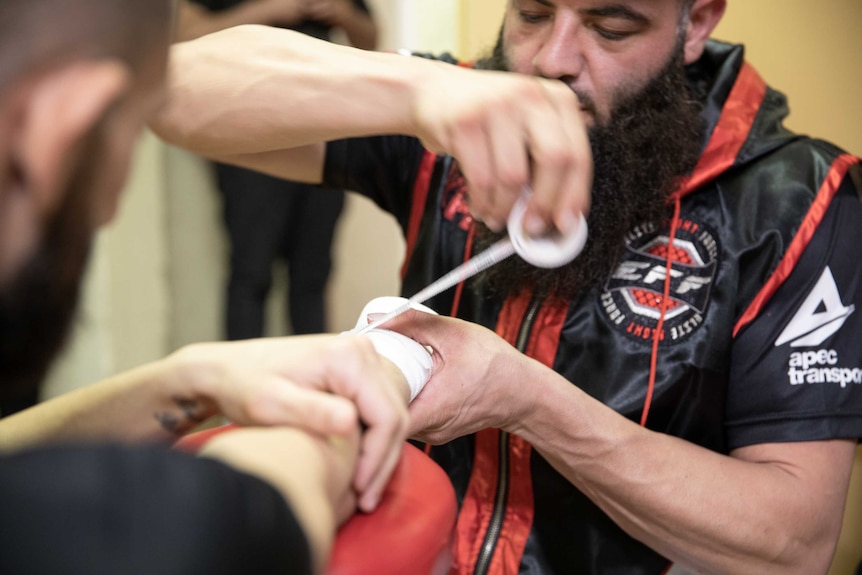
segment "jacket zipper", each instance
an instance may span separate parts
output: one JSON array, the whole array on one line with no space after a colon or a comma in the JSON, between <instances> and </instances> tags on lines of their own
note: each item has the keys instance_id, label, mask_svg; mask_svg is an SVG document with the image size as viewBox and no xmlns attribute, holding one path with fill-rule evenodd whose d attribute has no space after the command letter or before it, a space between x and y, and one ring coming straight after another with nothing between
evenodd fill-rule
<instances>
[{"instance_id":1,"label":"jacket zipper","mask_svg":"<svg viewBox=\"0 0 862 575\"><path fill-rule=\"evenodd\" d=\"M509 433L501 430L499 437L498 470L498 482L494 502L494 509L480 551L473 573L477 575L487 575L490 565L500 534L504 517L509 484ZM520 327L516 344L516 349L523 353L528 342L528 338L542 299L534 296Z\"/></svg>"}]
</instances>

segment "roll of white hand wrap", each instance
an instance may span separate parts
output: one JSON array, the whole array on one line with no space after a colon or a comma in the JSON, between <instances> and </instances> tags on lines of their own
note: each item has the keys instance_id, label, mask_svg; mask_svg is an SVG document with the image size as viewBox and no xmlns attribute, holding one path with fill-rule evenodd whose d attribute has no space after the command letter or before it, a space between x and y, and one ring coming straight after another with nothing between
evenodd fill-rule
<instances>
[{"instance_id":1,"label":"roll of white hand wrap","mask_svg":"<svg viewBox=\"0 0 862 575\"><path fill-rule=\"evenodd\" d=\"M411 391L410 402L417 397L430 377L433 366L431 354L426 348L409 337L394 331L378 328L362 334L369 338L379 354L388 359L400 369L404 376ZM350 333L354 333L368 325L368 314L383 314L402 306L407 302L407 298L395 297L380 297L370 301L363 309L359 316L356 326ZM412 304L411 308L424 312L437 315L435 311L421 304Z\"/></svg>"},{"instance_id":2,"label":"roll of white hand wrap","mask_svg":"<svg viewBox=\"0 0 862 575\"><path fill-rule=\"evenodd\" d=\"M569 263L579 255L585 246L588 236L587 222L583 215L579 213L572 228L566 234L554 233L534 237L527 235L523 228L523 220L531 193L529 189L525 188L511 210L507 224L507 231L516 253L527 262L537 267L544 268L556 268Z\"/></svg>"}]
</instances>

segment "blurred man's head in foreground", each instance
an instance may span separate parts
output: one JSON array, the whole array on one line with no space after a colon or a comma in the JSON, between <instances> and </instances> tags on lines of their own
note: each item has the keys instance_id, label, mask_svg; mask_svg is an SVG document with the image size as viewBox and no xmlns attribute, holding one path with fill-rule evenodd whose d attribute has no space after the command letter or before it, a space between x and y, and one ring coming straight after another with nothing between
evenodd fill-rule
<instances>
[{"instance_id":1,"label":"blurred man's head in foreground","mask_svg":"<svg viewBox=\"0 0 862 575\"><path fill-rule=\"evenodd\" d=\"M4 0L0 6L0 209L0 388L3 394L22 393L38 383L65 338L76 305L78 292L93 235L114 216L136 141L146 121L162 101L170 35L171 5L170 0Z\"/></svg>"}]
</instances>

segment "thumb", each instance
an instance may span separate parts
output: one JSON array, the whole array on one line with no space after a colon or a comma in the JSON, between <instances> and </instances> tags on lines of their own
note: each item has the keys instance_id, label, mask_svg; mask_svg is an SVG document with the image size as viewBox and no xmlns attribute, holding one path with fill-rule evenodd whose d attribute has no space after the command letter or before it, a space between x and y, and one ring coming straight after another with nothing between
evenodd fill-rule
<instances>
[{"instance_id":1,"label":"thumb","mask_svg":"<svg viewBox=\"0 0 862 575\"><path fill-rule=\"evenodd\" d=\"M442 342L447 318L414 309L409 309L386 323L382 328L398 332L410 338L423 345L438 349L438 342Z\"/></svg>"}]
</instances>

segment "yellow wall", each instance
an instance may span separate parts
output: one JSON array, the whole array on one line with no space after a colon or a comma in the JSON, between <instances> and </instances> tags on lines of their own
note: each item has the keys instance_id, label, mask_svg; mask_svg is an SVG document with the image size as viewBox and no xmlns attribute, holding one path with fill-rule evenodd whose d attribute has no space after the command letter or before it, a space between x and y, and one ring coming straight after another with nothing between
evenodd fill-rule
<instances>
[{"instance_id":1,"label":"yellow wall","mask_svg":"<svg viewBox=\"0 0 862 575\"><path fill-rule=\"evenodd\" d=\"M787 124L791 129L827 139L858 155L862 155L862 108L859 103L862 89L862 3L858 0L830 0L826 2L813 2L809 0L763 0L749 1L731 0L726 15L713 37L746 44L748 58L769 83L789 95L792 112Z\"/></svg>"},{"instance_id":2,"label":"yellow wall","mask_svg":"<svg viewBox=\"0 0 862 575\"><path fill-rule=\"evenodd\" d=\"M787 124L793 130L827 139L857 155L862 155L862 6L861 0L830 0L826 2L814 2L810 0L730 0L726 15L713 37L746 44L748 58L770 84L788 95L792 112ZM506 0L462 0L460 55L472 59L492 46L500 25ZM857 455L842 535L830 575L851 575L862 557L862 447Z\"/></svg>"},{"instance_id":3,"label":"yellow wall","mask_svg":"<svg viewBox=\"0 0 862 575\"><path fill-rule=\"evenodd\" d=\"M473 59L488 52L493 46L503 18L504 10L507 0L461 0L461 22L460 29L461 35L458 55L465 59Z\"/></svg>"}]
</instances>

